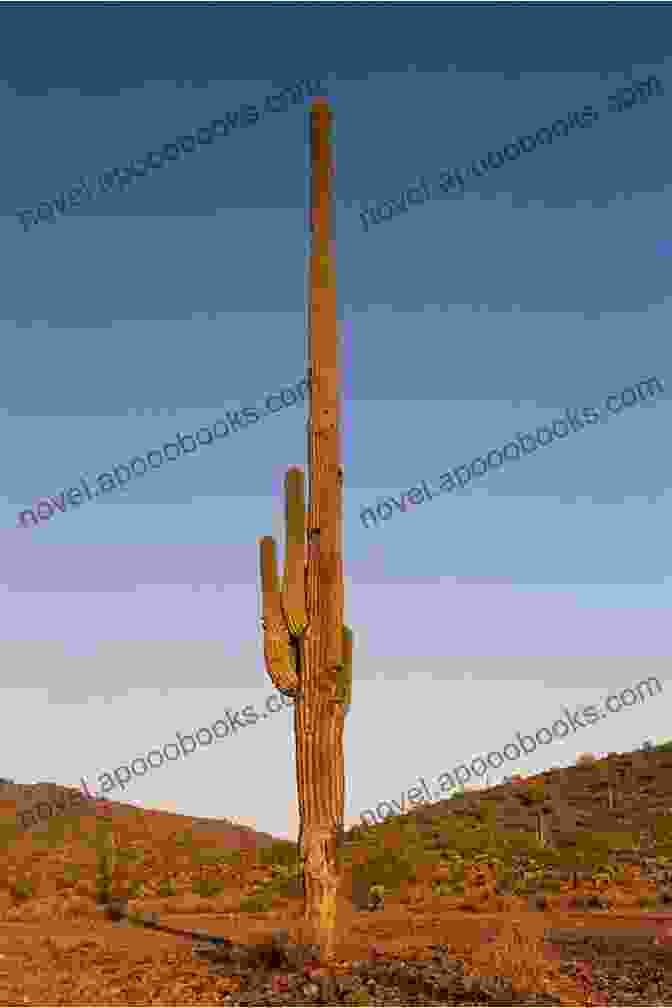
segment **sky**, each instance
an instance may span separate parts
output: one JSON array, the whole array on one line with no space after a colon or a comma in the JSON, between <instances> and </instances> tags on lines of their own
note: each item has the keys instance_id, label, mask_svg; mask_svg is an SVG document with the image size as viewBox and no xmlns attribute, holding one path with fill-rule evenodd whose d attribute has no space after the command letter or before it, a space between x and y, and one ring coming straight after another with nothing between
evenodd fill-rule
<instances>
[{"instance_id":1,"label":"sky","mask_svg":"<svg viewBox=\"0 0 672 1008\"><path fill-rule=\"evenodd\" d=\"M670 735L672 426L670 104L672 10L663 4L85 4L3 5L0 11L0 104L4 126L0 256L3 264L1 414L5 434L0 631L5 729L0 774L22 783L47 781L99 791L105 774L250 704L259 712L275 691L263 667L258 538L283 535L283 478L288 465L306 465L306 402L300 402L111 491L23 528L17 514L152 450L298 382L306 373L306 283L309 191L308 98L241 128L134 181L26 229L17 213L136 158L302 79L319 80L334 115L336 276L343 375L344 554L346 619L355 636L352 703L345 728L346 823L424 780L432 790L441 774L578 710L657 675L663 690L490 772L489 781L573 763L580 752L626 751ZM295 840L298 826L292 710L285 709L119 786L108 797L194 816L225 818ZM426 481L432 492L442 474L541 426L655 375L665 391L441 496L365 529L360 512ZM436 180L588 106L600 117L443 194ZM400 197L424 177L432 197L365 229L360 212ZM664 93L619 111L608 96L654 74Z\"/></svg>"}]
</instances>

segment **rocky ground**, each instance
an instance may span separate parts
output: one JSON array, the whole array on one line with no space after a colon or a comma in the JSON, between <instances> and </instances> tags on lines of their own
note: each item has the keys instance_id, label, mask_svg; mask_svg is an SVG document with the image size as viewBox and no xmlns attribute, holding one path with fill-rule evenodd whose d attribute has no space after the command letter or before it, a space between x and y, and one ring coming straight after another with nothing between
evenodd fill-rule
<instances>
[{"instance_id":1,"label":"rocky ground","mask_svg":"<svg viewBox=\"0 0 672 1008\"><path fill-rule=\"evenodd\" d=\"M516 991L506 976L468 976L464 961L452 957L447 946L430 945L431 959L423 961L405 961L374 954L370 961L358 961L329 970L320 969L310 946L289 945L287 932L276 932L270 942L253 946L196 944L192 954L209 962L212 975L240 978L240 989L235 993L224 997L222 1003L232 1005L477 1005L564 1005L568 1001L549 991ZM636 930L627 935L581 934L574 931L548 934L549 958L559 958L560 972L585 989L586 998L573 1003L590 1005L672 1005L672 963L669 950L653 944L657 939Z\"/></svg>"},{"instance_id":2,"label":"rocky ground","mask_svg":"<svg viewBox=\"0 0 672 1008\"><path fill-rule=\"evenodd\" d=\"M371 961L356 961L334 970L320 969L309 946L289 946L281 940L244 949L240 946L224 947L195 945L193 955L209 960L213 975L239 976L242 984L236 993L224 997L223 1003L231 1005L469 1005L477 1004L538 1005L563 1005L562 999L546 994L517 994L505 978L476 978L465 975L463 962L450 958L446 947L434 946L431 960L414 962L377 956Z\"/></svg>"}]
</instances>

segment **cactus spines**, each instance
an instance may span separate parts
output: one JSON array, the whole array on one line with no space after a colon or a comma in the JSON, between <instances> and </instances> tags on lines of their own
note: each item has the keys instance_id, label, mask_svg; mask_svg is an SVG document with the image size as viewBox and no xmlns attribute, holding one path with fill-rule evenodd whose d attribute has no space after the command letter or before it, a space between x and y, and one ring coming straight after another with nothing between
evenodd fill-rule
<instances>
[{"instance_id":1,"label":"cactus spines","mask_svg":"<svg viewBox=\"0 0 672 1008\"><path fill-rule=\"evenodd\" d=\"M299 637L307 627L308 621L306 610L306 519L304 489L304 477L301 469L294 467L288 470L285 481L286 509L286 557L284 571L282 598L282 607L288 630L292 637Z\"/></svg>"},{"instance_id":2,"label":"cactus spines","mask_svg":"<svg viewBox=\"0 0 672 1008\"><path fill-rule=\"evenodd\" d=\"M276 688L285 691L295 691L298 687L296 651L285 624L278 582L276 560L276 545L273 537L265 537L260 540L260 560L263 602L264 654L267 672Z\"/></svg>"}]
</instances>

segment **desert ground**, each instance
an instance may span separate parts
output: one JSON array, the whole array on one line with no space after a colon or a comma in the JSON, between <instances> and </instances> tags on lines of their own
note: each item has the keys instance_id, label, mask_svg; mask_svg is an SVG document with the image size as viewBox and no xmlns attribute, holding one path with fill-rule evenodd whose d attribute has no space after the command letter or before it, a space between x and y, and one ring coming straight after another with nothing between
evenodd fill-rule
<instances>
[{"instance_id":1,"label":"desert ground","mask_svg":"<svg viewBox=\"0 0 672 1008\"><path fill-rule=\"evenodd\" d=\"M208 821L114 803L80 805L76 813L56 814L30 829L16 829L16 812L69 791L54 784L3 786L0 885L0 1002L4 1005L431 1004L672 1005L672 752L624 753L485 790L470 791L375 825L348 830L339 848L342 872L336 960L322 963L305 932L296 845L223 820Z\"/></svg>"}]
</instances>

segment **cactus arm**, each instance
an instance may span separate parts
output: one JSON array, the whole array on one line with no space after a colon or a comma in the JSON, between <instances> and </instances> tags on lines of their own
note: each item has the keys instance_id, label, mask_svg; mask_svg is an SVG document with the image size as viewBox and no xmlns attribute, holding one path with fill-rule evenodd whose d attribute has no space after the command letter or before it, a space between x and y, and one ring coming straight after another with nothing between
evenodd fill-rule
<instances>
[{"instance_id":1,"label":"cactus arm","mask_svg":"<svg viewBox=\"0 0 672 1008\"><path fill-rule=\"evenodd\" d=\"M296 638L301 636L308 624L306 608L306 520L304 486L304 477L301 469L294 467L287 471L285 482L286 512L286 551L282 595L282 609L287 628L292 637Z\"/></svg>"},{"instance_id":2,"label":"cactus arm","mask_svg":"<svg viewBox=\"0 0 672 1008\"><path fill-rule=\"evenodd\" d=\"M264 653L267 673L276 688L290 692L298 689L298 675L296 663L296 653L287 630L282 612L281 597L278 587L275 540L271 537L264 537L260 542L260 560L263 602Z\"/></svg>"}]
</instances>

